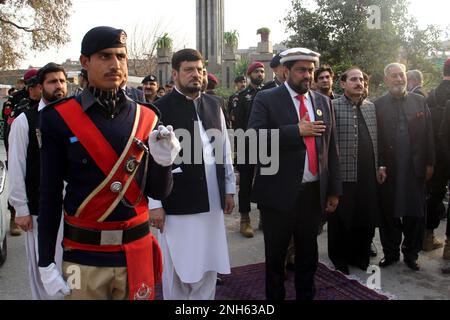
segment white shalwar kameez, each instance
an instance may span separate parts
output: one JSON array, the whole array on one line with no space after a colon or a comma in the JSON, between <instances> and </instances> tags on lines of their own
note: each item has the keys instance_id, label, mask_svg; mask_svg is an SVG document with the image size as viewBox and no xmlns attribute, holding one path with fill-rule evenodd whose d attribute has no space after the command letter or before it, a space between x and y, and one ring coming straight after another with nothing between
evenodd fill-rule
<instances>
[{"instance_id":1,"label":"white shalwar kameez","mask_svg":"<svg viewBox=\"0 0 450 320\"><path fill-rule=\"evenodd\" d=\"M16 211L16 217L24 217L30 215L25 183L27 150L29 143L28 137L29 127L25 113L22 113L14 120L9 137L9 147L8 160L9 164L8 173L10 194L9 201ZM28 263L28 269L32 298L34 300L59 300L63 298L60 294L53 297L48 295L43 286L38 268L39 255L38 254L38 227L37 216L32 214L33 228L25 233L25 244ZM61 273L62 255L63 225L62 220L59 228L55 253L55 263ZM41 100L37 110L40 111L46 106L44 101Z\"/></svg>"},{"instance_id":2,"label":"white shalwar kameez","mask_svg":"<svg viewBox=\"0 0 450 320\"><path fill-rule=\"evenodd\" d=\"M198 121L203 148L203 153L205 161L205 169L210 211L198 214L186 215L166 215L166 221L163 234L158 231L158 240L163 253L163 294L165 300L213 300L215 296L217 274L230 274L230 265L223 211L221 207L220 195L217 178L215 159L213 153L213 148L200 120ZM225 172L225 194L236 194L236 182L232 164L231 149L224 118L222 113L222 124ZM150 200L150 209L163 207L159 201ZM175 170L172 174L184 174Z\"/></svg>"}]
</instances>

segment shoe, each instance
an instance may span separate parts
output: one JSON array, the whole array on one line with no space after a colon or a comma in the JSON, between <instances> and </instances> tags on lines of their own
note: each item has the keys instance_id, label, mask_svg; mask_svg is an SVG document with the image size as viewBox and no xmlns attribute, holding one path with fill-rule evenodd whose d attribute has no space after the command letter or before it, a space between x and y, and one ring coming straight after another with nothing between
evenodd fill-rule
<instances>
[{"instance_id":1,"label":"shoe","mask_svg":"<svg viewBox=\"0 0 450 320\"><path fill-rule=\"evenodd\" d=\"M350 275L349 267L346 265L338 265L340 266L335 266L335 270L340 272L346 275Z\"/></svg>"},{"instance_id":2,"label":"shoe","mask_svg":"<svg viewBox=\"0 0 450 320\"><path fill-rule=\"evenodd\" d=\"M367 270L369 266L370 265L362 262L349 262L349 265L356 267L363 271L367 271Z\"/></svg>"},{"instance_id":3,"label":"shoe","mask_svg":"<svg viewBox=\"0 0 450 320\"><path fill-rule=\"evenodd\" d=\"M222 286L224 284L224 280L222 278L218 277L217 276L216 285L218 286Z\"/></svg>"},{"instance_id":4,"label":"shoe","mask_svg":"<svg viewBox=\"0 0 450 320\"><path fill-rule=\"evenodd\" d=\"M399 261L399 258L394 258L396 259L391 258L387 258L385 257L379 262L379 266L385 268L383 267L387 267L396 263Z\"/></svg>"},{"instance_id":5,"label":"shoe","mask_svg":"<svg viewBox=\"0 0 450 320\"><path fill-rule=\"evenodd\" d=\"M241 218L240 227L240 232L244 237L249 238L253 238L254 236L254 232L251 226L249 218Z\"/></svg>"},{"instance_id":6,"label":"shoe","mask_svg":"<svg viewBox=\"0 0 450 320\"><path fill-rule=\"evenodd\" d=\"M10 223L10 235L13 236L20 236L22 234L22 230L20 228L15 222L15 214L13 215L12 213Z\"/></svg>"},{"instance_id":7,"label":"shoe","mask_svg":"<svg viewBox=\"0 0 450 320\"><path fill-rule=\"evenodd\" d=\"M420 269L420 267L417 260L413 260L405 258L404 261L405 263L408 267L409 268L414 271L419 271Z\"/></svg>"},{"instance_id":8,"label":"shoe","mask_svg":"<svg viewBox=\"0 0 450 320\"><path fill-rule=\"evenodd\" d=\"M433 230L426 230L423 245L423 251L428 252L438 249L443 247L444 245L443 241L440 240L435 237Z\"/></svg>"},{"instance_id":9,"label":"shoe","mask_svg":"<svg viewBox=\"0 0 450 320\"><path fill-rule=\"evenodd\" d=\"M370 257L377 257L377 253L378 253L377 249L374 243L372 241L370 248Z\"/></svg>"},{"instance_id":10,"label":"shoe","mask_svg":"<svg viewBox=\"0 0 450 320\"><path fill-rule=\"evenodd\" d=\"M443 252L443 259L446 260L450 260L450 238L447 238L446 241L445 246Z\"/></svg>"}]
</instances>

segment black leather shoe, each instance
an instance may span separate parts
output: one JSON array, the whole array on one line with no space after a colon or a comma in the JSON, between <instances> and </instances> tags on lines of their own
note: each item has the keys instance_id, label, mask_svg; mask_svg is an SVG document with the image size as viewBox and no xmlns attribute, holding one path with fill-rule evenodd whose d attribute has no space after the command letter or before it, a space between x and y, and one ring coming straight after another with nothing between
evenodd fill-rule
<instances>
[{"instance_id":1,"label":"black leather shoe","mask_svg":"<svg viewBox=\"0 0 450 320\"><path fill-rule=\"evenodd\" d=\"M404 259L405 264L409 267L407 268L409 268L414 271L419 271L420 269L420 267L417 261L417 260Z\"/></svg>"},{"instance_id":2,"label":"black leather shoe","mask_svg":"<svg viewBox=\"0 0 450 320\"><path fill-rule=\"evenodd\" d=\"M392 258L388 258L384 257L379 263L379 266L382 267L387 267L394 264L398 262L399 260L398 258L394 259Z\"/></svg>"},{"instance_id":3,"label":"black leather shoe","mask_svg":"<svg viewBox=\"0 0 450 320\"><path fill-rule=\"evenodd\" d=\"M223 279L218 277L216 281L216 285L218 286L222 286L224 284L224 280Z\"/></svg>"},{"instance_id":4,"label":"black leather shoe","mask_svg":"<svg viewBox=\"0 0 450 320\"><path fill-rule=\"evenodd\" d=\"M349 267L346 265L338 265L340 266L335 266L335 270L338 271L339 271L346 275L350 275Z\"/></svg>"}]
</instances>

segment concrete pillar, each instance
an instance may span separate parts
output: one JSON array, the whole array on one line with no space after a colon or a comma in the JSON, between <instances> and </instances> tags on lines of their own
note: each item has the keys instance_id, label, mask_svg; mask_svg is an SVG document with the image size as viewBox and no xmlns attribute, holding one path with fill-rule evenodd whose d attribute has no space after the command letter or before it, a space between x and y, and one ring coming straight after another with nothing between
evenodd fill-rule
<instances>
[{"instance_id":1,"label":"concrete pillar","mask_svg":"<svg viewBox=\"0 0 450 320\"><path fill-rule=\"evenodd\" d=\"M157 76L159 83L160 86L165 86L165 84L171 80L171 70L172 72L171 64L172 52L170 48L160 48L158 49L157 50Z\"/></svg>"},{"instance_id":2,"label":"concrete pillar","mask_svg":"<svg viewBox=\"0 0 450 320\"><path fill-rule=\"evenodd\" d=\"M197 30L196 40L197 48L208 62L208 70L211 72L216 74L222 71L221 69L223 46L224 20L224 4L223 0L196 0L196 32Z\"/></svg>"},{"instance_id":3,"label":"concrete pillar","mask_svg":"<svg viewBox=\"0 0 450 320\"><path fill-rule=\"evenodd\" d=\"M273 80L274 75L271 68L270 67L270 63L274 55L273 52L273 47L272 43L268 40L269 41L262 41L258 43L257 52L257 53L250 56L250 58L251 62L258 61L262 62L264 64L265 72L265 82L267 82Z\"/></svg>"},{"instance_id":4,"label":"concrete pillar","mask_svg":"<svg viewBox=\"0 0 450 320\"><path fill-rule=\"evenodd\" d=\"M224 88L230 89L234 88L234 79L236 76L234 71L235 71L236 64L239 59L240 59L239 55L236 54L236 50L235 48L226 46L225 49L223 57L222 68L222 84Z\"/></svg>"}]
</instances>

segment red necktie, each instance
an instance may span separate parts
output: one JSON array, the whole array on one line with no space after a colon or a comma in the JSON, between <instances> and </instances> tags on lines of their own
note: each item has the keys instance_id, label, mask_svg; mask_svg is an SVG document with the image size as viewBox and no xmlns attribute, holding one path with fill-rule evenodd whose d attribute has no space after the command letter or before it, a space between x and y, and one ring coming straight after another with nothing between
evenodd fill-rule
<instances>
[{"instance_id":1,"label":"red necktie","mask_svg":"<svg viewBox=\"0 0 450 320\"><path fill-rule=\"evenodd\" d=\"M308 158L309 170L313 176L316 176L318 172L318 166L316 146L315 141L315 137L310 136L312 137L304 137L304 141L306 145L307 149ZM302 119L308 111L306 107L305 101L305 97L302 95L297 95L296 98L300 103L300 119ZM310 121L309 114L306 118L306 121L309 122Z\"/></svg>"}]
</instances>

